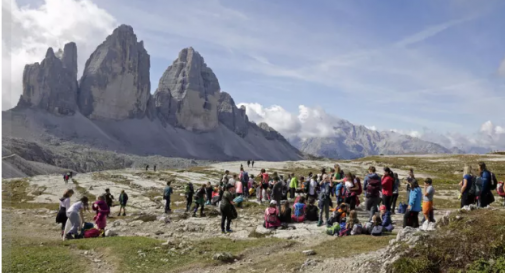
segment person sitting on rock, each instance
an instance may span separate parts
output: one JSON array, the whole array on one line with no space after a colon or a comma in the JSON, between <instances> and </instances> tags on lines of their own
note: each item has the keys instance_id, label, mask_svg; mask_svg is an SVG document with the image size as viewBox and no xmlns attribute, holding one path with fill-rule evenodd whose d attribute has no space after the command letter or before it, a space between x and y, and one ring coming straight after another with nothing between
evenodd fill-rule
<instances>
[{"instance_id":1,"label":"person sitting on rock","mask_svg":"<svg viewBox=\"0 0 505 273\"><path fill-rule=\"evenodd\" d=\"M302 195L293 206L294 214L292 217L292 221L295 222L303 222L305 219L305 212L306 208L305 199Z\"/></svg>"},{"instance_id":2,"label":"person sitting on rock","mask_svg":"<svg viewBox=\"0 0 505 273\"><path fill-rule=\"evenodd\" d=\"M206 185L204 184L202 184L200 188L197 191L195 195L195 205L193 209L193 217L196 217L196 212L197 212L199 207L201 208L200 215L200 217L204 217L205 216L204 211L204 200L206 193Z\"/></svg>"},{"instance_id":3,"label":"person sitting on rock","mask_svg":"<svg viewBox=\"0 0 505 273\"><path fill-rule=\"evenodd\" d=\"M381 205L380 208L380 212L381 224L384 228L386 231L391 232L394 228L392 224L391 213L387 208L385 205Z\"/></svg>"},{"instance_id":4,"label":"person sitting on rock","mask_svg":"<svg viewBox=\"0 0 505 273\"><path fill-rule=\"evenodd\" d=\"M305 219L308 221L318 221L319 217L319 210L317 206L315 204L315 198L311 198L307 199L309 200L308 204L305 210Z\"/></svg>"},{"instance_id":5,"label":"person sitting on rock","mask_svg":"<svg viewBox=\"0 0 505 273\"><path fill-rule=\"evenodd\" d=\"M291 212L292 212L289 201L285 200L286 201L282 201L279 219L280 219L281 223L291 223Z\"/></svg>"},{"instance_id":6,"label":"person sitting on rock","mask_svg":"<svg viewBox=\"0 0 505 273\"><path fill-rule=\"evenodd\" d=\"M277 228L281 226L281 222L279 218L279 211L277 207L277 201L273 200L272 199L268 208L266 208L264 218L265 222L264 223L264 227L267 228Z\"/></svg>"},{"instance_id":7,"label":"person sitting on rock","mask_svg":"<svg viewBox=\"0 0 505 273\"><path fill-rule=\"evenodd\" d=\"M128 196L124 190L122 190L120 195L119 198L120 209L118 215L119 216L121 215L121 211L123 211L123 216L126 216L125 208L128 200Z\"/></svg>"}]
</instances>

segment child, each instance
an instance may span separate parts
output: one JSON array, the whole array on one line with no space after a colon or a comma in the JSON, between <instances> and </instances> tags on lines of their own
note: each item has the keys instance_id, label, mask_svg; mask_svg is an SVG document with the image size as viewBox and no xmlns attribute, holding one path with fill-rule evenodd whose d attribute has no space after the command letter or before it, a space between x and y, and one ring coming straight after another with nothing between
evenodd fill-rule
<instances>
[{"instance_id":1,"label":"child","mask_svg":"<svg viewBox=\"0 0 505 273\"><path fill-rule=\"evenodd\" d=\"M375 213L372 218L372 224L370 234L373 236L381 236L384 228L382 225L381 219L378 213Z\"/></svg>"},{"instance_id":2,"label":"child","mask_svg":"<svg viewBox=\"0 0 505 273\"><path fill-rule=\"evenodd\" d=\"M67 189L64 193L62 198L58 201L60 201L59 207L59 211L56 218L56 222L62 224L61 229L61 234L63 237L66 223L68 219L66 212L70 207L70 199L74 193L75 192L71 189Z\"/></svg>"},{"instance_id":3,"label":"child","mask_svg":"<svg viewBox=\"0 0 505 273\"><path fill-rule=\"evenodd\" d=\"M277 202L273 199L270 203L269 207L265 210L265 214L264 219L265 217L265 225L264 223L265 228L277 228L277 227L281 226L281 222L279 219L278 214L279 216L279 211L277 207Z\"/></svg>"},{"instance_id":4,"label":"child","mask_svg":"<svg viewBox=\"0 0 505 273\"><path fill-rule=\"evenodd\" d=\"M121 209L123 212L123 216L126 216L125 209L128 199L128 195L126 194L124 190L122 190L120 195L119 197L120 209L118 215L119 217L121 213Z\"/></svg>"},{"instance_id":5,"label":"child","mask_svg":"<svg viewBox=\"0 0 505 273\"><path fill-rule=\"evenodd\" d=\"M194 194L194 188L192 183L190 182L186 185L185 190L185 197L187 202L186 205L186 212L189 212L190 208L191 208L193 196Z\"/></svg>"},{"instance_id":6,"label":"child","mask_svg":"<svg viewBox=\"0 0 505 273\"><path fill-rule=\"evenodd\" d=\"M254 185L255 187L254 183L255 185L254 179L254 175L251 175L249 178L248 184L248 188L251 189L251 188L255 188Z\"/></svg>"},{"instance_id":7,"label":"child","mask_svg":"<svg viewBox=\"0 0 505 273\"><path fill-rule=\"evenodd\" d=\"M315 198L309 198L309 203L305 209L305 219L308 221L318 221L319 217L319 213L318 208L315 204Z\"/></svg>"},{"instance_id":8,"label":"child","mask_svg":"<svg viewBox=\"0 0 505 273\"><path fill-rule=\"evenodd\" d=\"M171 212L170 206L171 200L171 195L173 192L173 190L171 186L171 181L168 181L164 189L163 199L166 201L165 206L165 214L167 214L170 212Z\"/></svg>"},{"instance_id":9,"label":"child","mask_svg":"<svg viewBox=\"0 0 505 273\"><path fill-rule=\"evenodd\" d=\"M432 185L432 179L430 178L426 178L425 180L422 207L424 218L422 222L424 223L424 221L435 222L433 215L433 198L435 191L433 186Z\"/></svg>"},{"instance_id":10,"label":"child","mask_svg":"<svg viewBox=\"0 0 505 273\"><path fill-rule=\"evenodd\" d=\"M306 211L305 199L304 197L300 197L297 202L293 205L294 215L292 216L292 220L295 222L303 222L305 219L305 209Z\"/></svg>"},{"instance_id":11,"label":"child","mask_svg":"<svg viewBox=\"0 0 505 273\"><path fill-rule=\"evenodd\" d=\"M106 188L105 191L105 201L109 208L109 209L111 208L113 203L114 197L110 192L109 188ZM109 214L106 216L109 217L110 212L109 210Z\"/></svg>"},{"instance_id":12,"label":"child","mask_svg":"<svg viewBox=\"0 0 505 273\"><path fill-rule=\"evenodd\" d=\"M199 207L201 208L200 215L200 217L204 217L205 216L204 211L204 199L206 192L206 185L204 184L202 184L201 188L199 188L195 195L195 205L193 211L193 217L196 217L196 213Z\"/></svg>"},{"instance_id":13,"label":"child","mask_svg":"<svg viewBox=\"0 0 505 273\"><path fill-rule=\"evenodd\" d=\"M236 196L241 196L243 195L244 187L243 183L240 179L236 179L236 175L235 174L233 175L235 182L235 190Z\"/></svg>"},{"instance_id":14,"label":"child","mask_svg":"<svg viewBox=\"0 0 505 273\"><path fill-rule=\"evenodd\" d=\"M352 230L353 230L354 226L360 223L358 219L357 213L355 210L351 210L353 211L350 211L349 216L346 220L345 228L342 230L341 230L339 235L341 236L345 236L350 235Z\"/></svg>"},{"instance_id":15,"label":"child","mask_svg":"<svg viewBox=\"0 0 505 273\"><path fill-rule=\"evenodd\" d=\"M346 203L343 203L335 209L333 213L331 218L329 220L329 225L331 225L337 223L339 224L343 222L346 222L346 218L348 213L348 207Z\"/></svg>"},{"instance_id":16,"label":"child","mask_svg":"<svg viewBox=\"0 0 505 273\"><path fill-rule=\"evenodd\" d=\"M105 201L105 196L102 195L97 197L97 201L92 205L92 209L97 213L94 217L95 224L97 225L98 229L102 229L101 230L105 229L106 225L106 220L108 213L109 215L110 210L108 206Z\"/></svg>"},{"instance_id":17,"label":"child","mask_svg":"<svg viewBox=\"0 0 505 273\"><path fill-rule=\"evenodd\" d=\"M210 181L209 183L208 181L206 188L206 199L207 197L206 205L210 205L212 200L213 188Z\"/></svg>"},{"instance_id":18,"label":"child","mask_svg":"<svg viewBox=\"0 0 505 273\"><path fill-rule=\"evenodd\" d=\"M386 209L388 208L384 205L381 205L380 208L380 214L381 224L386 231L391 232L394 228L392 224L391 216L391 212Z\"/></svg>"},{"instance_id":19,"label":"child","mask_svg":"<svg viewBox=\"0 0 505 273\"><path fill-rule=\"evenodd\" d=\"M281 207L280 216L280 218L279 216L281 222L284 223L290 223L291 221L291 211L292 211L290 207L289 201L285 200Z\"/></svg>"}]
</instances>

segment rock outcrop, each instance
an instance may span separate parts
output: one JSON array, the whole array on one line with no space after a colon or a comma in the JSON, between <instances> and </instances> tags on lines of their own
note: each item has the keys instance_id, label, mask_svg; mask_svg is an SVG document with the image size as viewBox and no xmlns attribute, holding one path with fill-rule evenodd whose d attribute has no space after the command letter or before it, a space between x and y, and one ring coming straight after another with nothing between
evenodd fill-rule
<instances>
[{"instance_id":1,"label":"rock outcrop","mask_svg":"<svg viewBox=\"0 0 505 273\"><path fill-rule=\"evenodd\" d=\"M249 121L246 112L245 106L241 106L241 108L237 108L236 104L232 98L229 94L225 92L221 92L219 97L218 114L218 120L228 128L238 134L239 136L244 137L248 134Z\"/></svg>"},{"instance_id":2,"label":"rock outcrop","mask_svg":"<svg viewBox=\"0 0 505 273\"><path fill-rule=\"evenodd\" d=\"M138 42L131 26L122 25L117 28L106 39L92 54L86 63L84 72L80 82L80 88L78 102L81 112L86 116L92 119L121 120L131 118L142 118L146 115L150 93L150 80L149 76L150 62L150 56L144 48L142 41Z\"/></svg>"},{"instance_id":3,"label":"rock outcrop","mask_svg":"<svg viewBox=\"0 0 505 273\"><path fill-rule=\"evenodd\" d=\"M217 128L218 124L218 103L220 88L217 78L211 69L206 65L202 56L192 48L190 47L182 50L179 54L178 58L167 68L159 82L158 88L155 94L156 104L160 114L165 120L174 120L177 124L171 124L188 130L204 132L211 131ZM171 118L175 113L175 119Z\"/></svg>"},{"instance_id":4,"label":"rock outcrop","mask_svg":"<svg viewBox=\"0 0 505 273\"><path fill-rule=\"evenodd\" d=\"M33 107L39 108L55 114L68 115L74 114L77 109L76 99L78 90L77 77L77 50L74 42L65 45L63 52L57 57L52 48L49 48L44 59L41 63L30 64L25 66L23 74L23 91L18 106Z\"/></svg>"}]
</instances>

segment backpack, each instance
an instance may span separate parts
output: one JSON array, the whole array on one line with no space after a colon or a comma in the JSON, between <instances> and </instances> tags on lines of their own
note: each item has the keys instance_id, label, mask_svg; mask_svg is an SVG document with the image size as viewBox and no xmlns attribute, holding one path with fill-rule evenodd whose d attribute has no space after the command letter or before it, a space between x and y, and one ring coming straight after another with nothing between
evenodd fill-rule
<instances>
[{"instance_id":1,"label":"backpack","mask_svg":"<svg viewBox=\"0 0 505 273\"><path fill-rule=\"evenodd\" d=\"M84 232L84 238L95 238L100 236L102 232L98 229L94 228L87 230Z\"/></svg>"},{"instance_id":2,"label":"backpack","mask_svg":"<svg viewBox=\"0 0 505 273\"><path fill-rule=\"evenodd\" d=\"M351 231L351 235L357 235L362 234L362 229L363 229L361 224L354 224L354 225Z\"/></svg>"},{"instance_id":3,"label":"backpack","mask_svg":"<svg viewBox=\"0 0 505 273\"><path fill-rule=\"evenodd\" d=\"M374 236L381 236L383 231L383 227L379 225L378 226L374 226L371 231L371 235Z\"/></svg>"},{"instance_id":4,"label":"backpack","mask_svg":"<svg viewBox=\"0 0 505 273\"><path fill-rule=\"evenodd\" d=\"M472 185L470 189L470 194L476 196L480 195L480 193L482 189L482 178L480 177L472 177Z\"/></svg>"},{"instance_id":5,"label":"backpack","mask_svg":"<svg viewBox=\"0 0 505 273\"><path fill-rule=\"evenodd\" d=\"M274 208L268 208L267 210L267 214L266 221L271 224L274 224L278 222L278 217L276 213L276 209Z\"/></svg>"},{"instance_id":6,"label":"backpack","mask_svg":"<svg viewBox=\"0 0 505 273\"><path fill-rule=\"evenodd\" d=\"M381 180L375 178L373 179L369 179L366 190L367 196L368 197L379 197L380 195Z\"/></svg>"},{"instance_id":7,"label":"backpack","mask_svg":"<svg viewBox=\"0 0 505 273\"><path fill-rule=\"evenodd\" d=\"M340 228L341 228L339 224L336 224L332 226L327 228L326 230L326 234L329 235L334 236L335 234L339 234Z\"/></svg>"},{"instance_id":8,"label":"backpack","mask_svg":"<svg viewBox=\"0 0 505 273\"><path fill-rule=\"evenodd\" d=\"M497 188L497 186L498 182L496 177L494 173L490 172L489 171L491 178L490 184L491 190L496 190Z\"/></svg>"},{"instance_id":9,"label":"backpack","mask_svg":"<svg viewBox=\"0 0 505 273\"><path fill-rule=\"evenodd\" d=\"M296 203L294 206L294 215L297 217L303 216L303 210L304 204L302 203Z\"/></svg>"},{"instance_id":10,"label":"backpack","mask_svg":"<svg viewBox=\"0 0 505 273\"><path fill-rule=\"evenodd\" d=\"M194 187L192 183L190 184L188 184L186 188L187 194L191 196L192 195L194 194Z\"/></svg>"},{"instance_id":11,"label":"backpack","mask_svg":"<svg viewBox=\"0 0 505 273\"><path fill-rule=\"evenodd\" d=\"M501 182L497 183L497 192L499 196L505 197L504 183L503 181L499 181Z\"/></svg>"},{"instance_id":12,"label":"backpack","mask_svg":"<svg viewBox=\"0 0 505 273\"><path fill-rule=\"evenodd\" d=\"M244 200L243 196L239 195L241 196L237 196L233 201L234 203L238 204L244 201Z\"/></svg>"},{"instance_id":13,"label":"backpack","mask_svg":"<svg viewBox=\"0 0 505 273\"><path fill-rule=\"evenodd\" d=\"M355 181L358 185L358 190L356 191L356 195L358 195L358 196L362 194L363 191L360 179L358 178L356 178Z\"/></svg>"},{"instance_id":14,"label":"backpack","mask_svg":"<svg viewBox=\"0 0 505 273\"><path fill-rule=\"evenodd\" d=\"M305 181L303 185L304 185L304 191L305 193L309 193L310 187L310 179L306 180L308 181Z\"/></svg>"},{"instance_id":15,"label":"backpack","mask_svg":"<svg viewBox=\"0 0 505 273\"><path fill-rule=\"evenodd\" d=\"M248 173L244 171L242 174L241 181L245 186L249 181L249 177Z\"/></svg>"},{"instance_id":16,"label":"backpack","mask_svg":"<svg viewBox=\"0 0 505 273\"><path fill-rule=\"evenodd\" d=\"M398 208L398 213L403 214L405 213L408 207L408 204L400 202Z\"/></svg>"}]
</instances>

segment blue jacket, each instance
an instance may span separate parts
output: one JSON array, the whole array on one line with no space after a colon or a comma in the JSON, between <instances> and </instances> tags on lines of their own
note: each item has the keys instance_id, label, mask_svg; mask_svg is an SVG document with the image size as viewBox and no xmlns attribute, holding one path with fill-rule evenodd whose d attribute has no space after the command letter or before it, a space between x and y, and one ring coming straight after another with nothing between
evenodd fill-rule
<instances>
[{"instance_id":1,"label":"blue jacket","mask_svg":"<svg viewBox=\"0 0 505 273\"><path fill-rule=\"evenodd\" d=\"M413 189L410 191L409 200L410 211L419 212L422 210L421 204L422 202L422 191L420 187L416 187L418 188Z\"/></svg>"},{"instance_id":2,"label":"blue jacket","mask_svg":"<svg viewBox=\"0 0 505 273\"><path fill-rule=\"evenodd\" d=\"M382 226L385 227L386 227L392 224L391 215L392 214L388 211L386 211L382 217Z\"/></svg>"},{"instance_id":3,"label":"blue jacket","mask_svg":"<svg viewBox=\"0 0 505 273\"><path fill-rule=\"evenodd\" d=\"M482 191L480 192L484 193L489 192L491 189L491 174L490 172L486 170L487 171L483 171L481 175L482 183Z\"/></svg>"}]
</instances>

